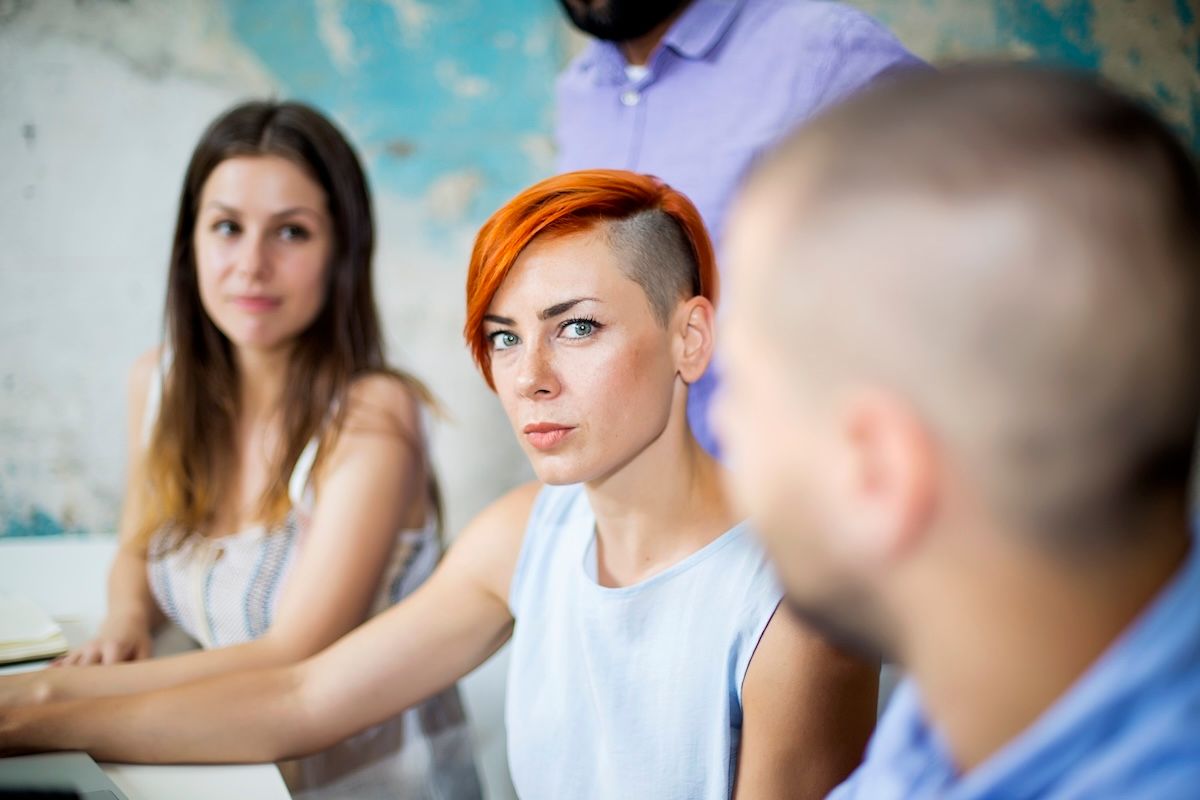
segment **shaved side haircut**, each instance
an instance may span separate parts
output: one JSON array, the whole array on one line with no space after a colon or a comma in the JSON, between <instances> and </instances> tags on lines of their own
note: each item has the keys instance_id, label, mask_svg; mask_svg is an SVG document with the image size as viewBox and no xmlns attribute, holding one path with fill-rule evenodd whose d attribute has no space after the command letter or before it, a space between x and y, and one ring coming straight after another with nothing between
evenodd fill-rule
<instances>
[{"instance_id":1,"label":"shaved side haircut","mask_svg":"<svg viewBox=\"0 0 1200 800\"><path fill-rule=\"evenodd\" d=\"M650 209L624 219L608 222L605 231L609 245L620 260L623 272L642 287L658 321L665 326L672 312L680 301L700 294L699 272L694 253L679 224L673 217L658 209Z\"/></svg>"}]
</instances>

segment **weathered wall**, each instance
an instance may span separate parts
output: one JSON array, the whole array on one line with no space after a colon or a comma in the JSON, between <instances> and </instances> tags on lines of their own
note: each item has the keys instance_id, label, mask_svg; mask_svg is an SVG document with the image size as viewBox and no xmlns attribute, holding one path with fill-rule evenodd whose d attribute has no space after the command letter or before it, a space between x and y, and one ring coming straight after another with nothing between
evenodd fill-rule
<instances>
[{"instance_id":1,"label":"weathered wall","mask_svg":"<svg viewBox=\"0 0 1200 800\"><path fill-rule=\"evenodd\" d=\"M167 260L179 187L188 156L205 125L219 112L243 98L277 96L311 101L334 117L358 146L372 182L379 233L376 273L378 297L394 361L428 380L451 414L435 433L435 457L446 488L451 532L502 491L529 473L495 401L474 371L461 343L462 288L471 238L488 211L513 192L551 170L550 120L553 76L565 61L563 26L554 4L521 0L318 0L286 3L269 0L0 0L0 427L0 536L113 531L122 490L125 375L133 358L158 340ZM502 704L505 659L498 659L465 684L490 797L512 797L505 770Z\"/></svg>"},{"instance_id":2,"label":"weathered wall","mask_svg":"<svg viewBox=\"0 0 1200 800\"><path fill-rule=\"evenodd\" d=\"M1200 147L1200 31L1195 0L856 0L852 3L868 11L892 28L912 49L926 57L951 60L977 56L1015 56L1099 72L1155 103L1196 147Z\"/></svg>"},{"instance_id":3,"label":"weathered wall","mask_svg":"<svg viewBox=\"0 0 1200 800\"><path fill-rule=\"evenodd\" d=\"M0 1L0 319L0 536L113 530L122 486L124 377L133 357L157 340L175 203L188 153L209 119L239 99L267 95L306 99L329 112L349 133L366 161L374 191L381 242L376 267L379 300L395 361L431 381L453 418L436 433L436 454L448 493L451 530L527 469L461 344L462 287L471 236L488 211L510 194L551 169L551 79L565 59L559 14L553 4L521 0L272 2L268 1Z\"/></svg>"},{"instance_id":4,"label":"weathered wall","mask_svg":"<svg viewBox=\"0 0 1200 800\"><path fill-rule=\"evenodd\" d=\"M381 246L377 266L380 302L395 360L431 381L451 411L452 423L439 427L435 450L447 490L452 531L495 494L527 474L493 399L483 389L459 343L463 265L475 227L500 200L551 169L551 80L565 59L563 30L554 0L294 0L175 0L0 0L0 344L0 536L112 530L121 493L124 374L133 357L156 340L174 204L187 155L206 122L236 100L268 94L309 100L330 112L352 136L367 162L376 197ZM1185 134L1200 146L1200 49L1194 0L858 0L920 54L937 59L982 54L1015 54L1097 69L1153 99Z\"/></svg>"},{"instance_id":5,"label":"weathered wall","mask_svg":"<svg viewBox=\"0 0 1200 800\"><path fill-rule=\"evenodd\" d=\"M175 202L188 154L207 121L237 100L266 95L310 100L334 116L360 148L373 184L379 228L378 295L395 361L429 380L453 418L437 430L434 454L447 490L450 530L455 530L488 500L529 474L496 404L473 371L460 341L462 286L470 239L487 212L508 195L551 169L551 85L569 47L553 0L0 0L0 536L112 531L117 516L125 455L122 436L125 372L137 354L157 341ZM1039 56L1104 72L1157 101L1192 141L1199 143L1197 22L1192 0L860 0L926 58L992 54ZM503 664L491 666L467 685L495 797L506 797L500 712Z\"/></svg>"}]
</instances>

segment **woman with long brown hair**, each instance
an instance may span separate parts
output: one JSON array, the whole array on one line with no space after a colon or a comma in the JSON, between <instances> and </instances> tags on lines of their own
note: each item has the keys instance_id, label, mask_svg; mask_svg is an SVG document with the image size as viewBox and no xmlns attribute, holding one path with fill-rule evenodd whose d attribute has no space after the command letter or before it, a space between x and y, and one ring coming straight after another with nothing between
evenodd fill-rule
<instances>
[{"instance_id":1,"label":"woman with long brown hair","mask_svg":"<svg viewBox=\"0 0 1200 800\"><path fill-rule=\"evenodd\" d=\"M184 181L168 277L164 344L140 358L132 370L128 414L130 466L117 555L110 574L108 614L96 639L64 658L62 667L0 680L0 706L134 693L237 671L288 665L312 656L366 619L410 594L432 571L440 556L438 492L425 447L421 414L432 398L418 380L387 365L372 289L373 222L366 179L352 148L338 130L317 111L300 104L256 102L237 106L212 123L195 149ZM291 790L308 796L477 798L479 787L462 707L451 684L420 705L311 757L280 765ZM146 661L152 629L163 617L172 620L206 648L199 652Z\"/></svg>"}]
</instances>

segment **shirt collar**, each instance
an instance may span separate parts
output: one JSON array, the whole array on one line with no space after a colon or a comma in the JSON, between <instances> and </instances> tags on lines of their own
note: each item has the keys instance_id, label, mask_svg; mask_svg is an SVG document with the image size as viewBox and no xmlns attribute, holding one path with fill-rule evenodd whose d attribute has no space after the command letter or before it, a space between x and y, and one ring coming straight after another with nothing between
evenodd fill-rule
<instances>
[{"instance_id":1,"label":"shirt collar","mask_svg":"<svg viewBox=\"0 0 1200 800\"><path fill-rule=\"evenodd\" d=\"M677 21L673 24L664 37L663 44L685 58L700 59L706 58L722 39L745 4L746 0L694 0Z\"/></svg>"},{"instance_id":2,"label":"shirt collar","mask_svg":"<svg viewBox=\"0 0 1200 800\"><path fill-rule=\"evenodd\" d=\"M663 37L663 49L669 49L682 57L695 60L706 58L725 36L747 0L694 0ZM596 78L606 83L623 83L625 79L624 68L627 63L617 43L593 39L586 52L585 60L596 73Z\"/></svg>"}]
</instances>

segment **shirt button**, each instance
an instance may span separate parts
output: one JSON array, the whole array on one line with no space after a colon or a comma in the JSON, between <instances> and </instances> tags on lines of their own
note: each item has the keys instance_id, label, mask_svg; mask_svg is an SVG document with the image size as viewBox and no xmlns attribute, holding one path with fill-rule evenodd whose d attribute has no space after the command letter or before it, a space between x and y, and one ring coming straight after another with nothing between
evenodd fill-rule
<instances>
[{"instance_id":1,"label":"shirt button","mask_svg":"<svg viewBox=\"0 0 1200 800\"><path fill-rule=\"evenodd\" d=\"M640 93L634 90L627 90L620 95L620 102L627 107L632 107L637 105L640 101L641 97Z\"/></svg>"}]
</instances>

